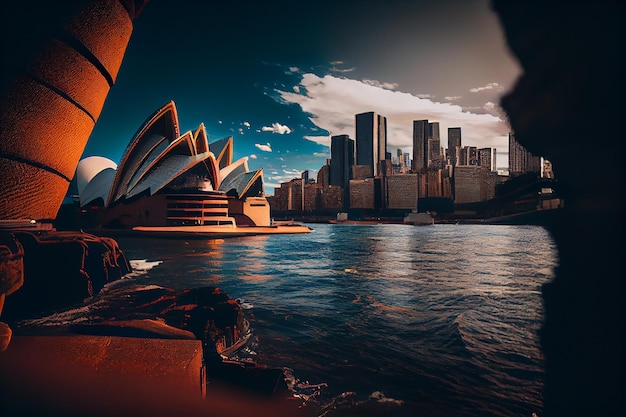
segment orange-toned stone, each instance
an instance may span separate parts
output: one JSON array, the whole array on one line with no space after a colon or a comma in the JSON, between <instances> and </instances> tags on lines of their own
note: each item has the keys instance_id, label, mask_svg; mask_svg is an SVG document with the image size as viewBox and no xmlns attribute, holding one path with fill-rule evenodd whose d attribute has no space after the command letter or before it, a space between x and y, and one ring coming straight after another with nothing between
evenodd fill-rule
<instances>
[{"instance_id":1,"label":"orange-toned stone","mask_svg":"<svg viewBox=\"0 0 626 417\"><path fill-rule=\"evenodd\" d=\"M54 219L66 193L70 183L58 175L28 164L0 158L0 215L0 219Z\"/></svg>"},{"instance_id":2,"label":"orange-toned stone","mask_svg":"<svg viewBox=\"0 0 626 417\"><path fill-rule=\"evenodd\" d=\"M86 7L73 19L65 27L66 31L77 39L90 50L93 54L104 66L115 82L128 43L133 29L132 22L128 12L119 0L96 0Z\"/></svg>"},{"instance_id":3,"label":"orange-toned stone","mask_svg":"<svg viewBox=\"0 0 626 417\"><path fill-rule=\"evenodd\" d=\"M48 88L27 77L18 79L8 97L0 103L0 152L25 158L55 169L67 177L72 178L81 155L94 125L94 121L75 105ZM30 177L31 182L37 177Z\"/></svg>"},{"instance_id":4,"label":"orange-toned stone","mask_svg":"<svg viewBox=\"0 0 626 417\"><path fill-rule=\"evenodd\" d=\"M65 336L14 336L6 351L0 354L0 403L5 410L18 411L23 415L39 415L45 411L47 415L149 415L150 410L157 411L164 407L171 407L169 411L194 405L200 407L204 394L204 389L201 341L100 336L69 335Z\"/></svg>"},{"instance_id":5,"label":"orange-toned stone","mask_svg":"<svg viewBox=\"0 0 626 417\"><path fill-rule=\"evenodd\" d=\"M0 322L0 353L5 351L9 345L11 338L12 334L12 330L10 328L6 323ZM0 294L0 298L4 298L4 294Z\"/></svg>"},{"instance_id":6,"label":"orange-toned stone","mask_svg":"<svg viewBox=\"0 0 626 417\"><path fill-rule=\"evenodd\" d=\"M109 84L102 74L89 60L72 48L56 40L52 40L33 60L29 68L30 72L66 94L73 100L86 109L93 118L97 121L110 88Z\"/></svg>"}]
</instances>

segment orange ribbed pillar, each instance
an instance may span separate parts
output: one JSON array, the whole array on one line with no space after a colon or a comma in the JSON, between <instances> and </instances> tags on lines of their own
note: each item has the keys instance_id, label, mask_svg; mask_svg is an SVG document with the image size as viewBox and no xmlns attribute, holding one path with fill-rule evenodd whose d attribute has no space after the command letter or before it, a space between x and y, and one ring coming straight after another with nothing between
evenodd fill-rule
<instances>
[{"instance_id":1,"label":"orange ribbed pillar","mask_svg":"<svg viewBox=\"0 0 626 417\"><path fill-rule=\"evenodd\" d=\"M55 33L13 81L0 101L0 220L27 219L43 220L55 218L89 137L102 109L109 90L114 84L133 29L133 21L148 0L94 0L63 25L62 30Z\"/></svg>"}]
</instances>

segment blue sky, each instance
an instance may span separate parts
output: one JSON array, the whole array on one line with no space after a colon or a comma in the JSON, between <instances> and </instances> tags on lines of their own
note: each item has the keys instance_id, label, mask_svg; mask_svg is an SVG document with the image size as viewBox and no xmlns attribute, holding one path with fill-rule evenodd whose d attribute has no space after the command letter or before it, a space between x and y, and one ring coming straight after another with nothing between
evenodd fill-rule
<instances>
[{"instance_id":1,"label":"blue sky","mask_svg":"<svg viewBox=\"0 0 626 417\"><path fill-rule=\"evenodd\" d=\"M497 19L486 0L440 1L322 1L311 3L280 1L268 4L232 1L227 3L187 1L151 0L135 23L135 28L119 74L82 156L100 155L118 162L131 137L147 117L171 99L176 102L182 131L194 130L204 122L211 142L230 135L234 138L235 158L248 157L250 169L263 168L267 194L273 194L273 188L309 169L314 176L330 155L330 135L348 134L354 139L354 114L374 110L388 118L388 148L393 154L398 147L410 153L412 120L427 119L440 122L442 146L447 147L447 127L462 127L463 145L498 148L498 167L507 167L508 125L498 105L499 97L514 85L520 69L508 52Z\"/></svg>"}]
</instances>

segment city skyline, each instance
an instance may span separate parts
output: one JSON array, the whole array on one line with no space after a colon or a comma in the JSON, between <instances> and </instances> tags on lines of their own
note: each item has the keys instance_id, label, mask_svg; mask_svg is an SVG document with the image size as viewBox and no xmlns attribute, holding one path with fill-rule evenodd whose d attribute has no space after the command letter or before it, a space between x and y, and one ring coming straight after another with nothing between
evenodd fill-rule
<instances>
[{"instance_id":1,"label":"city skyline","mask_svg":"<svg viewBox=\"0 0 626 417\"><path fill-rule=\"evenodd\" d=\"M139 123L156 108L172 100L176 101L182 115L181 131L191 130L204 121L210 142L232 135L235 143L235 159L248 156L251 169L264 168L268 195L279 184L309 169L314 174L330 155L330 136L346 134L355 139L354 114L372 111L387 117L388 151L394 154L398 148L411 153L412 139L411 120L426 119L439 122L442 133L455 126L463 126L465 143L505 150L510 130L497 104L501 95L512 87L520 71L516 62L509 54L497 19L490 9L488 0L463 2L447 1L387 2L384 7L368 1L339 3L323 2L313 9L284 2L270 6L255 5L235 6L174 3L168 0L156 0L149 3L138 19L116 83L111 90L83 156L103 156L117 162ZM507 155L500 155L498 161L506 165Z\"/></svg>"}]
</instances>

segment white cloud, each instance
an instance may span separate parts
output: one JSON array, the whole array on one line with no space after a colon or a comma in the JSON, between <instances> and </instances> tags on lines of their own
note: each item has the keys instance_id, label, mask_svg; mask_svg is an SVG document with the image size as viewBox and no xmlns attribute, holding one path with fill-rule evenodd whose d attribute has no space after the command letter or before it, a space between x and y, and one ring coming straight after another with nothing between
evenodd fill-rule
<instances>
[{"instance_id":1,"label":"white cloud","mask_svg":"<svg viewBox=\"0 0 626 417\"><path fill-rule=\"evenodd\" d=\"M462 96L447 96L443 98L447 99L445 100L452 101L456 101L462 98Z\"/></svg>"},{"instance_id":2,"label":"white cloud","mask_svg":"<svg viewBox=\"0 0 626 417\"><path fill-rule=\"evenodd\" d=\"M243 135L244 133L243 128L238 128L238 133Z\"/></svg>"},{"instance_id":3,"label":"white cloud","mask_svg":"<svg viewBox=\"0 0 626 417\"><path fill-rule=\"evenodd\" d=\"M299 72L299 68L297 67L289 67L290 72Z\"/></svg>"},{"instance_id":4,"label":"white cloud","mask_svg":"<svg viewBox=\"0 0 626 417\"><path fill-rule=\"evenodd\" d=\"M255 154L250 154L249 157L251 159L257 159L257 155Z\"/></svg>"},{"instance_id":5,"label":"white cloud","mask_svg":"<svg viewBox=\"0 0 626 417\"><path fill-rule=\"evenodd\" d=\"M357 68L353 67L349 68L340 68L336 66L332 66L329 70L332 72L339 73L348 73L353 71ZM339 60L338 62L340 62Z\"/></svg>"},{"instance_id":6,"label":"white cloud","mask_svg":"<svg viewBox=\"0 0 626 417\"><path fill-rule=\"evenodd\" d=\"M365 79L361 81L366 84L386 89L390 90L394 90L398 87L398 83L390 83L382 82L375 80L374 80Z\"/></svg>"},{"instance_id":7,"label":"white cloud","mask_svg":"<svg viewBox=\"0 0 626 417\"><path fill-rule=\"evenodd\" d=\"M300 90L299 85L298 87L297 85L293 87L294 92L299 93L300 93Z\"/></svg>"},{"instance_id":8,"label":"white cloud","mask_svg":"<svg viewBox=\"0 0 626 417\"><path fill-rule=\"evenodd\" d=\"M302 172L301 170L293 169L284 169L282 170L284 174L290 176L294 176L298 177L300 176Z\"/></svg>"},{"instance_id":9,"label":"white cloud","mask_svg":"<svg viewBox=\"0 0 626 417\"><path fill-rule=\"evenodd\" d=\"M317 143L321 145L330 147L331 143L331 136L327 135L323 135L325 136L304 136L303 138L310 141Z\"/></svg>"},{"instance_id":10,"label":"white cloud","mask_svg":"<svg viewBox=\"0 0 626 417\"><path fill-rule=\"evenodd\" d=\"M272 152L272 150L270 144L271 143L263 144L258 144L258 143L254 145L259 149L265 152Z\"/></svg>"},{"instance_id":11,"label":"white cloud","mask_svg":"<svg viewBox=\"0 0 626 417\"><path fill-rule=\"evenodd\" d=\"M243 124L245 126L249 129L251 126L251 125L248 121L244 121Z\"/></svg>"},{"instance_id":12,"label":"white cloud","mask_svg":"<svg viewBox=\"0 0 626 417\"><path fill-rule=\"evenodd\" d=\"M489 83L484 86L480 87L472 88L468 91L475 93L487 90L491 90L502 91L504 87L499 84L500 83L494 82L493 83Z\"/></svg>"},{"instance_id":13,"label":"white cloud","mask_svg":"<svg viewBox=\"0 0 626 417\"><path fill-rule=\"evenodd\" d=\"M431 94L423 93L415 95L418 96L416 97L423 99L427 99L434 98L435 96Z\"/></svg>"},{"instance_id":14,"label":"white cloud","mask_svg":"<svg viewBox=\"0 0 626 417\"><path fill-rule=\"evenodd\" d=\"M280 123L276 122L277 123L272 123L272 127L264 126L263 126L261 130L265 132L270 132L278 134L288 134L292 132L292 131L289 127L285 125L281 125Z\"/></svg>"},{"instance_id":15,"label":"white cloud","mask_svg":"<svg viewBox=\"0 0 626 417\"><path fill-rule=\"evenodd\" d=\"M311 122L319 128L326 130L332 135L347 134L355 138L354 116L359 113L373 111L387 117L388 146L402 148L405 153L412 149L412 120L426 119L439 122L442 142L442 146L447 147L447 128L460 126L462 130L463 145L482 147L506 148L508 144L508 133L510 129L502 119L490 114L477 114L463 110L460 106L450 103L439 103L404 92L387 90L380 87L367 84L361 81L329 75L322 77L306 72L301 81L301 86L307 90L305 95L284 91L278 91L282 102L298 104L310 117ZM306 139L326 146L330 145L330 136L307 136Z\"/></svg>"}]
</instances>

